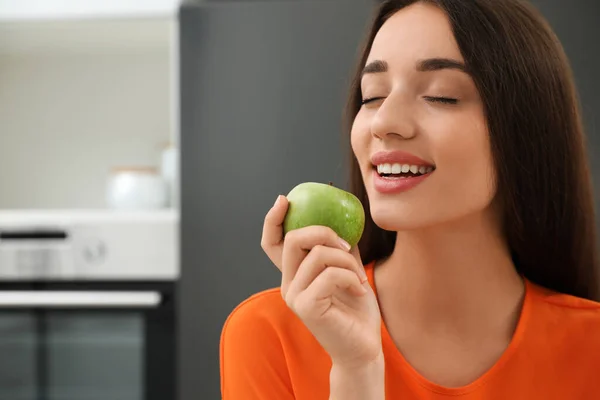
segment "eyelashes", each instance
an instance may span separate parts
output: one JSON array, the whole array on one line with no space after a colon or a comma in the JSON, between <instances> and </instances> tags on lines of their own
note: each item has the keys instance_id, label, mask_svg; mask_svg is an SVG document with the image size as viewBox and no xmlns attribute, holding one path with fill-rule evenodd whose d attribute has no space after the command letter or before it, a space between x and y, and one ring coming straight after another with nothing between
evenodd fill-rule
<instances>
[{"instance_id":1,"label":"eyelashes","mask_svg":"<svg viewBox=\"0 0 600 400\"><path fill-rule=\"evenodd\" d=\"M434 103L439 103L443 104L454 105L458 104L459 100L455 98L446 97L442 97L424 96L424 99L429 102ZM375 101L384 99L384 97L371 97L373 98L368 98L362 99L361 104L364 105L371 103Z\"/></svg>"},{"instance_id":2,"label":"eyelashes","mask_svg":"<svg viewBox=\"0 0 600 400\"><path fill-rule=\"evenodd\" d=\"M378 100L383 99L383 97L374 97L372 98L366 98L361 101L361 104L364 105L365 105Z\"/></svg>"},{"instance_id":3,"label":"eyelashes","mask_svg":"<svg viewBox=\"0 0 600 400\"><path fill-rule=\"evenodd\" d=\"M444 97L433 97L425 96L424 98L428 101L435 103L451 104L453 105L458 104L458 99L454 98Z\"/></svg>"}]
</instances>

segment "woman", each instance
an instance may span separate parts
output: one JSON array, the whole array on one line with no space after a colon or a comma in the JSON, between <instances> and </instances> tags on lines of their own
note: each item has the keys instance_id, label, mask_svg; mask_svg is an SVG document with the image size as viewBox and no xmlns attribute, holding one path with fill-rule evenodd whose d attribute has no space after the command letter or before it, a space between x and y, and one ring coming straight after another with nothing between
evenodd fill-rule
<instances>
[{"instance_id":1,"label":"woman","mask_svg":"<svg viewBox=\"0 0 600 400\"><path fill-rule=\"evenodd\" d=\"M265 218L262 247L282 273L281 287L257 294L238 306L225 325L220 346L223 400L276 400L491 399L591 399L600 397L600 303L596 302L599 289L592 195L577 100L566 57L553 33L536 11L517 0L389 0L380 6L357 70L348 106L351 125L353 191L365 205L368 223L358 249L351 248L326 227L309 227L290 232L283 241L281 226L288 204L281 195Z\"/></svg>"}]
</instances>

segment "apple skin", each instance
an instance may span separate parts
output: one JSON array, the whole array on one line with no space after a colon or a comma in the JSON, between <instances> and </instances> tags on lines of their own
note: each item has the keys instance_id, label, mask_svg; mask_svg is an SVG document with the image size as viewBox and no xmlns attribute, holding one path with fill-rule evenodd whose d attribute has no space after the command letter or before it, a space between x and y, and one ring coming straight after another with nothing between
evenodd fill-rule
<instances>
[{"instance_id":1,"label":"apple skin","mask_svg":"<svg viewBox=\"0 0 600 400\"><path fill-rule=\"evenodd\" d=\"M283 225L284 235L292 230L314 225L327 226L337 233L339 237L343 239L353 247L357 245L363 233L365 220L365 212L360 200L352 194L334 186L315 182L306 182L298 185L291 190L286 197L289 203Z\"/></svg>"}]
</instances>

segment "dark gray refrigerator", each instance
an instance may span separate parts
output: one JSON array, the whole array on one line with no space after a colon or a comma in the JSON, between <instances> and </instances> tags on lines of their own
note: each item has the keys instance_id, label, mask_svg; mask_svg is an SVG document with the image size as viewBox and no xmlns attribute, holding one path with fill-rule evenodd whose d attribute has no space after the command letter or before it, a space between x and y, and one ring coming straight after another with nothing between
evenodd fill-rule
<instances>
[{"instance_id":1,"label":"dark gray refrigerator","mask_svg":"<svg viewBox=\"0 0 600 400\"><path fill-rule=\"evenodd\" d=\"M358 53L358 45L371 12L370 1L336 0L246 1L209 1L201 5L185 4L180 12L181 149L182 275L180 295L180 400L220 399L219 376L219 336L226 317L237 304L254 292L278 285L280 274L263 253L260 244L263 218L278 194L285 194L297 184L306 181L332 182L345 187L345 154L342 150L342 114L350 72Z\"/></svg>"},{"instance_id":2,"label":"dark gray refrigerator","mask_svg":"<svg viewBox=\"0 0 600 400\"><path fill-rule=\"evenodd\" d=\"M342 187L346 186L346 145L342 128L342 113L352 68L375 0L289 0L237 1L222 0L183 4L179 14L180 53L181 161L181 281L179 289L179 400L220 400L219 373L219 338L224 321L235 306L251 294L279 284L280 274L260 249L260 241L263 218L278 194L285 194L296 184L306 181L333 182ZM590 139L590 152L596 155L599 147L597 113L600 109L600 77L600 54L595 38L600 37L600 26L595 23L600 15L600 3L583 0L541 0L536 2L554 25L572 60L581 92ZM600 162L591 157L594 170L599 171Z\"/></svg>"}]
</instances>

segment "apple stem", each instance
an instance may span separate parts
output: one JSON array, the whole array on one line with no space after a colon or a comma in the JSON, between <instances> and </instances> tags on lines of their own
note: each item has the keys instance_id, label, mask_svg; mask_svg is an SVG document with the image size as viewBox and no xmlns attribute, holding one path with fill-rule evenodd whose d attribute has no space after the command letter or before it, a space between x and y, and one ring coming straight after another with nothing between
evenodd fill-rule
<instances>
[{"instance_id":1,"label":"apple stem","mask_svg":"<svg viewBox=\"0 0 600 400\"><path fill-rule=\"evenodd\" d=\"M333 184L333 182L329 181L329 185L331 186L335 186Z\"/></svg>"}]
</instances>

